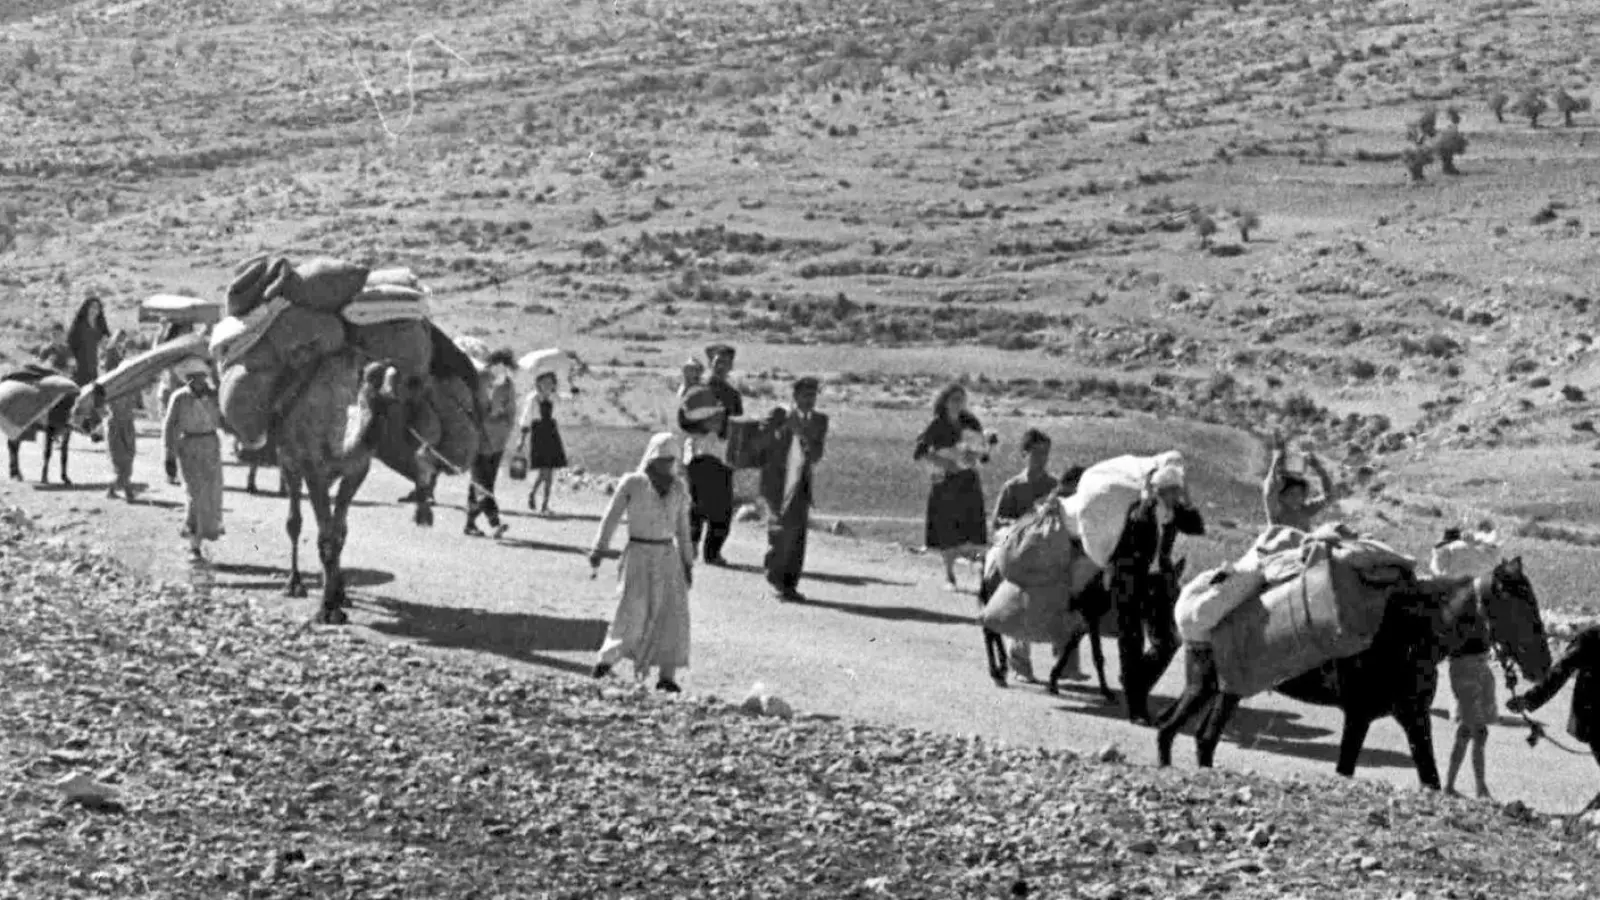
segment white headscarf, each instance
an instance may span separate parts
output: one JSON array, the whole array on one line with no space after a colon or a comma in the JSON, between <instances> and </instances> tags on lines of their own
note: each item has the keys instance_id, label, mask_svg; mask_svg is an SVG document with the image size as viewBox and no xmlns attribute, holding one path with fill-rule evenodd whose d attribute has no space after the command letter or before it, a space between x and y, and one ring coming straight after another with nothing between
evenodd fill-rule
<instances>
[{"instance_id":1,"label":"white headscarf","mask_svg":"<svg viewBox=\"0 0 1600 900\"><path fill-rule=\"evenodd\" d=\"M653 459L664 458L676 460L681 456L681 450L677 439L671 432L659 432L652 437L646 449L639 465L639 471L645 471Z\"/></svg>"}]
</instances>

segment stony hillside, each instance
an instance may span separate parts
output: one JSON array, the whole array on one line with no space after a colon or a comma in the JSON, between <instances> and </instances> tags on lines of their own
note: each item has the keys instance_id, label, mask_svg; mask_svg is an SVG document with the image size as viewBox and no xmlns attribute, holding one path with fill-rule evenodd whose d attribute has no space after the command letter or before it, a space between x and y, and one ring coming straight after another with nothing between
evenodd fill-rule
<instances>
[{"instance_id":1,"label":"stony hillside","mask_svg":"<svg viewBox=\"0 0 1600 900\"><path fill-rule=\"evenodd\" d=\"M1119 763L1111 750L1094 760L946 736L847 725L803 713L794 719L756 715L714 698L677 700L560 676L516 677L362 640L350 632L307 631L239 597L139 581L106 557L51 537L19 509L1 511L0 672L8 688L0 700L1 896L291 897L339 893L368 897L597 896L769 897L1228 896L1249 897L1593 896L1598 849L1581 824L1387 788L1372 781L1273 782L1240 775L1165 773Z\"/></svg>"}]
</instances>

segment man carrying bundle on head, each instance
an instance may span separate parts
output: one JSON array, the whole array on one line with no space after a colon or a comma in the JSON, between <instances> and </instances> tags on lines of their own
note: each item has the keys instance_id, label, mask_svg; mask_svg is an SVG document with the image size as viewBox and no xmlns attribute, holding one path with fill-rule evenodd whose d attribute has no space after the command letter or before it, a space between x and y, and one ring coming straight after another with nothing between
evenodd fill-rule
<instances>
[{"instance_id":1,"label":"man carrying bundle on head","mask_svg":"<svg viewBox=\"0 0 1600 900\"><path fill-rule=\"evenodd\" d=\"M1322 494L1314 501L1311 496L1310 484L1304 475L1289 471L1287 467L1287 441L1280 430L1273 434L1273 450L1268 472L1263 485L1263 496L1268 525L1282 525L1308 532L1313 529L1313 520L1333 502L1334 483L1320 459L1313 453L1305 453L1306 463L1317 474Z\"/></svg>"},{"instance_id":2,"label":"man carrying bundle on head","mask_svg":"<svg viewBox=\"0 0 1600 900\"><path fill-rule=\"evenodd\" d=\"M733 515L733 470L726 461L729 417L743 415L742 395L726 380L733 364L735 352L731 346L717 343L705 351L712 368L705 384L687 391L680 406L679 423L686 435L685 459L691 494L691 544L700 548L703 534L703 561L710 565L726 566L722 551L730 532Z\"/></svg>"}]
</instances>

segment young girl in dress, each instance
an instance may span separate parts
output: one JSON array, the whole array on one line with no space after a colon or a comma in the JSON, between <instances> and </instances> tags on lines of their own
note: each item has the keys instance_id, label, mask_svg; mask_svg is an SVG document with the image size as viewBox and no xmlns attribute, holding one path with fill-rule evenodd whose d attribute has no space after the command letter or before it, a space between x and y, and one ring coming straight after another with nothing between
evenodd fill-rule
<instances>
[{"instance_id":1,"label":"young girl in dress","mask_svg":"<svg viewBox=\"0 0 1600 900\"><path fill-rule=\"evenodd\" d=\"M934 402L933 420L918 438L912 458L929 466L932 481L926 509L925 543L928 548L940 552L943 559L948 590L958 591L953 562L958 558L982 552L988 541L985 503L977 465L988 461L988 449L992 442L977 418L969 412L967 392L958 384L952 384L940 391Z\"/></svg>"},{"instance_id":2,"label":"young girl in dress","mask_svg":"<svg viewBox=\"0 0 1600 900\"><path fill-rule=\"evenodd\" d=\"M543 372L536 377L534 393L530 396L522 414L521 435L527 449L528 467L537 472L528 497L529 509L544 514L550 514L550 498L555 470L565 468L568 463L559 429L553 414L558 381L554 372ZM541 486L543 490L542 504L537 501Z\"/></svg>"},{"instance_id":3,"label":"young girl in dress","mask_svg":"<svg viewBox=\"0 0 1600 900\"><path fill-rule=\"evenodd\" d=\"M632 660L637 678L654 668L658 676L657 689L677 694L676 672L689 663L689 625L688 588L692 581L693 549L689 535L689 494L686 484L677 475L680 447L672 434L663 432L652 437L638 470L621 478L596 536L588 561L596 573L615 531L625 516L629 538L619 563L619 605L592 672L596 678L604 678L622 659Z\"/></svg>"}]
</instances>

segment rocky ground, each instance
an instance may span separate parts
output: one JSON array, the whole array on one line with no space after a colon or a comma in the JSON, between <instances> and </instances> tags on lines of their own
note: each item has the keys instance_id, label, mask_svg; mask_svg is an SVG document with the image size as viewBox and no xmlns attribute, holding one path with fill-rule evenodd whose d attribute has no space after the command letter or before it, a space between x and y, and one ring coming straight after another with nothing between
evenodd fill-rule
<instances>
[{"instance_id":1,"label":"rocky ground","mask_svg":"<svg viewBox=\"0 0 1600 900\"><path fill-rule=\"evenodd\" d=\"M1165 773L1124 764L1113 747L1091 757L792 715L779 701L741 705L712 698L680 699L553 674L527 678L367 641L350 632L309 631L242 598L135 578L110 559L39 531L19 508L0 513L3 564L0 727L1 896L358 897L1137 897L1592 897L1599 845L1582 822L1543 819L1514 804L1502 810L1368 783L1278 781L1223 774Z\"/></svg>"}]
</instances>

